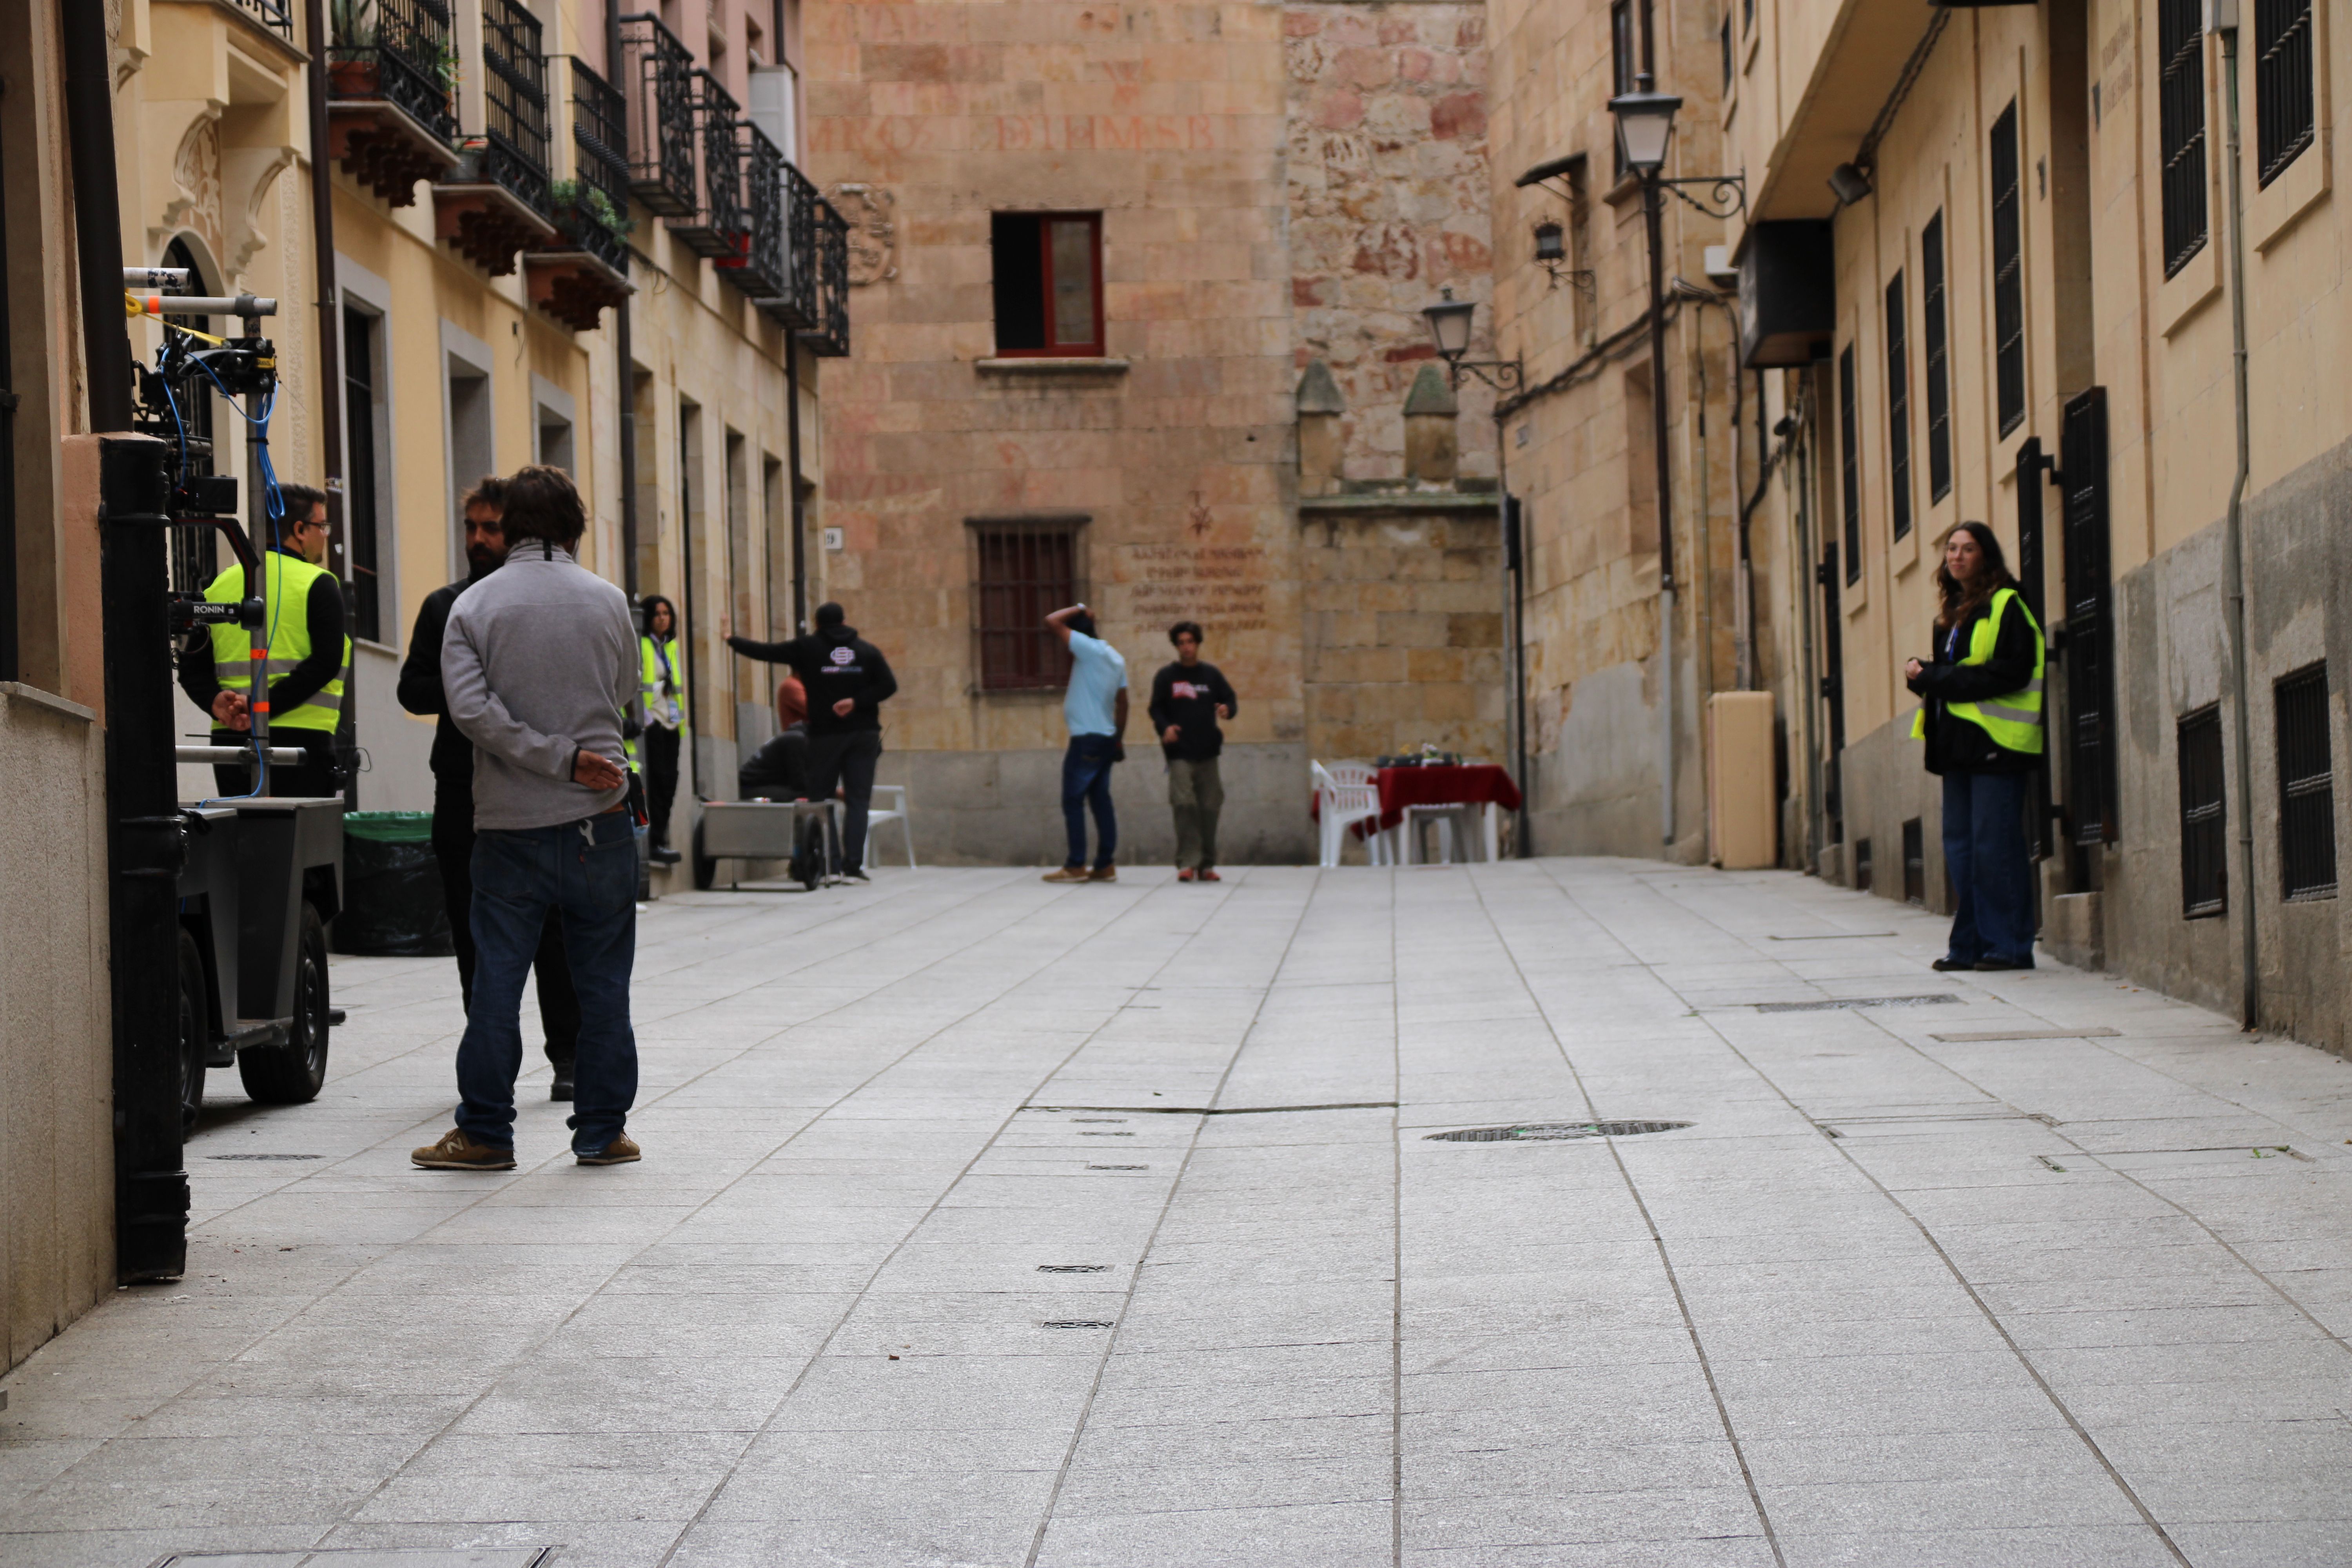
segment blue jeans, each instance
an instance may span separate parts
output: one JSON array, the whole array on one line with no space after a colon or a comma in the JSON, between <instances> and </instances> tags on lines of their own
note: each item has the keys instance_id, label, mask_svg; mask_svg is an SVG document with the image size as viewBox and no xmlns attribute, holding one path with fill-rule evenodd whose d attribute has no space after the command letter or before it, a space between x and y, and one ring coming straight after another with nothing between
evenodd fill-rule
<instances>
[{"instance_id":1,"label":"blue jeans","mask_svg":"<svg viewBox=\"0 0 2352 1568\"><path fill-rule=\"evenodd\" d=\"M1944 774L1943 846L1957 905L1947 955L1959 963L1995 959L2023 967L2032 963L2036 910L2023 816L2033 781L2032 773L1955 771Z\"/></svg>"},{"instance_id":2,"label":"blue jeans","mask_svg":"<svg viewBox=\"0 0 2352 1568\"><path fill-rule=\"evenodd\" d=\"M1086 810L1091 805L1098 839L1096 867L1099 868L1113 865L1117 841L1117 826L1110 788L1110 774L1118 740L1108 735L1073 735L1069 741L1063 765L1062 803L1068 839L1067 867L1078 867L1087 864Z\"/></svg>"},{"instance_id":3,"label":"blue jeans","mask_svg":"<svg viewBox=\"0 0 2352 1568\"><path fill-rule=\"evenodd\" d=\"M577 823L523 830L483 830L477 836L472 859L471 925L477 952L472 1002L457 1063L460 1103L456 1124L477 1142L508 1149L513 1145L514 1088L523 1054L519 1016L522 993L551 908L559 914L580 1011L572 1114L569 1119L575 1152L595 1153L622 1132L637 1088L637 1061L630 1013L637 873L634 827L628 812L617 811Z\"/></svg>"}]
</instances>

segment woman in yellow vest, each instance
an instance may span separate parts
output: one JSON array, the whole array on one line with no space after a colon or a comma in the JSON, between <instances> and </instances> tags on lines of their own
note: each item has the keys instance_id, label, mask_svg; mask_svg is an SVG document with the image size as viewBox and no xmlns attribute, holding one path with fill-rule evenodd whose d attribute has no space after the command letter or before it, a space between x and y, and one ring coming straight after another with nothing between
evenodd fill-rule
<instances>
[{"instance_id":1,"label":"woman in yellow vest","mask_svg":"<svg viewBox=\"0 0 2352 1568\"><path fill-rule=\"evenodd\" d=\"M652 860L674 865L682 858L667 842L672 806L678 782L681 739L688 734L684 668L677 639L677 617L671 601L656 594L642 599L640 650L645 724L642 751L645 761Z\"/></svg>"},{"instance_id":2,"label":"woman in yellow vest","mask_svg":"<svg viewBox=\"0 0 2352 1568\"><path fill-rule=\"evenodd\" d=\"M2037 921L2025 821L2033 777L2042 760L2044 643L1990 527L1966 521L1949 534L1936 581L1941 598L1931 659L1911 659L1905 667L1906 685L1923 700L1911 732L1927 742L1926 766L1943 779L1943 847L1956 908L1947 955L1932 966L1938 971L2032 969Z\"/></svg>"}]
</instances>

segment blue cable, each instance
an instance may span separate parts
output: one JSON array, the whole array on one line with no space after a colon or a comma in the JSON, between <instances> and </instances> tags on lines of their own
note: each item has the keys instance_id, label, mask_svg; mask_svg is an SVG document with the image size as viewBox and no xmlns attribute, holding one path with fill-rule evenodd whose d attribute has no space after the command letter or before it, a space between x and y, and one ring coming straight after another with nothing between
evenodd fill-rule
<instances>
[{"instance_id":1,"label":"blue cable","mask_svg":"<svg viewBox=\"0 0 2352 1568\"><path fill-rule=\"evenodd\" d=\"M284 502L270 459L267 431L275 408L275 386L257 416L245 412L206 362L195 358L193 362L211 379L232 411L262 432L256 446L265 497L264 514L269 521L270 550L282 549L280 527L284 515ZM202 805L258 797L266 779L267 763L259 738L251 742L255 752L256 787L241 795L217 797ZM273 647L282 595L269 596L270 619L266 628L266 648ZM265 657L260 679L266 695L268 682L268 660ZM260 557L260 570L266 574L268 566L267 552Z\"/></svg>"}]
</instances>

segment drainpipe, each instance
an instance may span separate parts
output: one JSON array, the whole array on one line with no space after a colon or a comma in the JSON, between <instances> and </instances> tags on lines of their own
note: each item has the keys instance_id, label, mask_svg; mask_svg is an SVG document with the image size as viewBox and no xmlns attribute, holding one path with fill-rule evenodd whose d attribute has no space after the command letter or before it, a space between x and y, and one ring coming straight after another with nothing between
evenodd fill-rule
<instances>
[{"instance_id":1,"label":"drainpipe","mask_svg":"<svg viewBox=\"0 0 2352 1568\"><path fill-rule=\"evenodd\" d=\"M66 116L73 198L89 428L94 433L129 431L132 423L131 359L123 324L121 228L112 109L112 78L105 7L80 0L59 0Z\"/></svg>"},{"instance_id":2,"label":"drainpipe","mask_svg":"<svg viewBox=\"0 0 2352 1568\"><path fill-rule=\"evenodd\" d=\"M1817 555L1811 531L1811 489L1812 475L1809 435L1801 403L1783 418L1784 481L1794 493L1798 571L1794 575L1802 642L1802 671L1796 685L1802 714L1808 811L1807 875L1820 876L1825 837L1823 780L1819 732L1822 685L1814 616L1816 598L1812 578Z\"/></svg>"},{"instance_id":3,"label":"drainpipe","mask_svg":"<svg viewBox=\"0 0 2352 1568\"><path fill-rule=\"evenodd\" d=\"M801 405L797 332L787 332L785 349L788 397L788 456L789 510L792 531L793 637L803 636L807 630L804 505L802 491Z\"/></svg>"},{"instance_id":4,"label":"drainpipe","mask_svg":"<svg viewBox=\"0 0 2352 1568\"><path fill-rule=\"evenodd\" d=\"M340 346L341 312L335 265L331 175L327 155L330 142L327 86L329 37L323 0L306 0L304 24L311 55L307 75L315 289L318 312L318 406L321 425L322 489L326 491L331 537L341 543L347 599L353 569L349 531L350 505L343 488L342 393ZM337 759L343 772L346 810L358 810L356 720L358 671L356 662L344 677L346 689L337 723ZM379 605L379 613L397 616L399 607Z\"/></svg>"},{"instance_id":5,"label":"drainpipe","mask_svg":"<svg viewBox=\"0 0 2352 1568\"><path fill-rule=\"evenodd\" d=\"M640 593L638 553L638 483L634 378L632 296L625 295L614 308L614 336L616 363L617 423L620 469L623 585L635 607ZM621 25L622 0L607 0L605 10L605 76L608 82L622 89L623 53ZM625 257L625 270L629 269L634 254L633 247Z\"/></svg>"},{"instance_id":6,"label":"drainpipe","mask_svg":"<svg viewBox=\"0 0 2352 1568\"><path fill-rule=\"evenodd\" d=\"M2251 769L2249 651L2246 584L2243 562L2243 500L2250 474L2249 375L2245 299L2237 0L2208 0L2209 24L2221 38L2225 89L2228 174L2229 235L2236 464L2227 510L2223 588L2231 645L2233 693L2233 746L2238 785L2235 793L2241 873L2239 900L2242 944L2242 1028L2252 1032L2259 1024L2260 983Z\"/></svg>"},{"instance_id":7,"label":"drainpipe","mask_svg":"<svg viewBox=\"0 0 2352 1568\"><path fill-rule=\"evenodd\" d=\"M1753 516L1769 493L1769 485L1776 459L1769 446L1764 372L1760 367L1754 372L1758 388L1755 415L1759 457L1758 482L1754 490L1741 504L1737 531L1738 639L1737 689L1742 690L1755 690L1759 679L1755 643L1755 616L1751 530ZM1735 335L1734 354L1738 352Z\"/></svg>"}]
</instances>

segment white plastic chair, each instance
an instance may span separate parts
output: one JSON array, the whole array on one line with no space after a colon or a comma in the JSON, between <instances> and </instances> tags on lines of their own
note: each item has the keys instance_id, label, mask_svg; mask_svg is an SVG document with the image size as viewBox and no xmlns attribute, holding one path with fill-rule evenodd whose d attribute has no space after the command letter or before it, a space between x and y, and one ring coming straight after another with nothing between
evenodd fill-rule
<instances>
[{"instance_id":1,"label":"white plastic chair","mask_svg":"<svg viewBox=\"0 0 2352 1568\"><path fill-rule=\"evenodd\" d=\"M895 806L887 809L869 807L868 821L868 838L871 845L875 831L887 823L897 823L900 827L905 845L908 869L917 868L916 854L911 837L910 807L906 785L875 784L872 789L873 795L887 795L895 798Z\"/></svg>"},{"instance_id":2,"label":"white plastic chair","mask_svg":"<svg viewBox=\"0 0 2352 1568\"><path fill-rule=\"evenodd\" d=\"M1380 811L1377 791L1371 783L1370 769L1363 763L1336 763L1328 767L1318 762L1310 763L1318 801L1318 816L1320 837L1320 865L1327 868L1339 867L1346 830L1360 821L1373 825L1364 838L1370 864L1383 864L1382 837L1378 828Z\"/></svg>"},{"instance_id":3,"label":"white plastic chair","mask_svg":"<svg viewBox=\"0 0 2352 1568\"><path fill-rule=\"evenodd\" d=\"M1467 837L1466 814L1478 808L1452 804L1428 804L1404 805L1397 830L1399 846L1398 865L1429 864L1449 866L1454 864L1455 824L1462 822ZM1417 859L1420 848L1419 823L1433 819L1437 829L1437 858L1433 861L1422 862Z\"/></svg>"}]
</instances>

